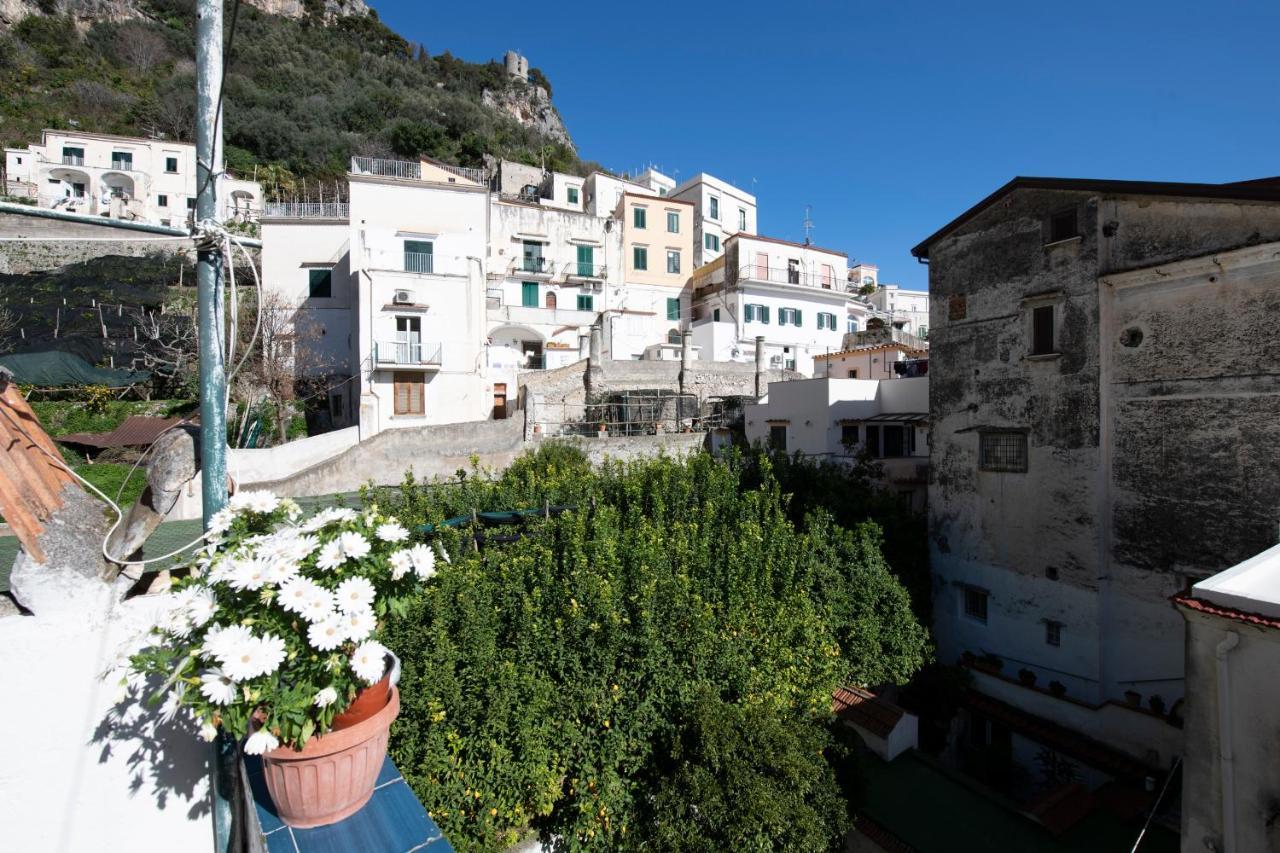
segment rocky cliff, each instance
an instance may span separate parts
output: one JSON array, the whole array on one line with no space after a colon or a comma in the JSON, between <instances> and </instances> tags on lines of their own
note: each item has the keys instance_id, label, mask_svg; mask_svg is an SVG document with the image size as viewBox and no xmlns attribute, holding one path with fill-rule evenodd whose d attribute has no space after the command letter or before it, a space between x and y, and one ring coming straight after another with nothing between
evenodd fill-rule
<instances>
[{"instance_id":1,"label":"rocky cliff","mask_svg":"<svg viewBox=\"0 0 1280 853\"><path fill-rule=\"evenodd\" d=\"M97 22L116 22L149 17L141 0L0 0L0 25L10 26L30 15L50 14L69 15L82 25ZM308 14L308 6L322 7L327 20L354 15L367 15L370 9L363 0L318 0L314 3L307 3L302 0L245 0L245 2L271 14L299 20Z\"/></svg>"},{"instance_id":2,"label":"rocky cliff","mask_svg":"<svg viewBox=\"0 0 1280 853\"><path fill-rule=\"evenodd\" d=\"M518 82L499 94L487 89L483 92L482 101L484 105L501 111L524 126L552 140L573 147L573 142L558 112L551 103L550 97L544 88L531 84L522 84Z\"/></svg>"}]
</instances>

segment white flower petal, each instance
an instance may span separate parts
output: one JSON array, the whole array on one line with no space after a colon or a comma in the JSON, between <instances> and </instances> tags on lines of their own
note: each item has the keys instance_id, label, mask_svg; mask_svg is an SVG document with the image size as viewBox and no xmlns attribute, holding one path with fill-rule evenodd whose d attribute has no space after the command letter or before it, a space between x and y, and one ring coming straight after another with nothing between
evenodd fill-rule
<instances>
[{"instance_id":1,"label":"white flower petal","mask_svg":"<svg viewBox=\"0 0 1280 853\"><path fill-rule=\"evenodd\" d=\"M248 755L260 755L275 749L279 747L279 740L265 728L261 728L248 737L242 750Z\"/></svg>"},{"instance_id":2,"label":"white flower petal","mask_svg":"<svg viewBox=\"0 0 1280 853\"><path fill-rule=\"evenodd\" d=\"M352 654L350 663L353 673L367 684L374 684L382 678L386 670L386 648L376 641L367 641L358 646Z\"/></svg>"}]
</instances>

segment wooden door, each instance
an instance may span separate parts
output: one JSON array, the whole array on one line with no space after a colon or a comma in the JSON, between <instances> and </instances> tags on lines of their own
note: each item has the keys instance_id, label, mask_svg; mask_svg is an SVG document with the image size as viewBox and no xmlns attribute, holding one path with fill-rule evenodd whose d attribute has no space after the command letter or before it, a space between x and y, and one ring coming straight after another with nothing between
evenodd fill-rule
<instances>
[{"instance_id":1,"label":"wooden door","mask_svg":"<svg viewBox=\"0 0 1280 853\"><path fill-rule=\"evenodd\" d=\"M494 387L493 408L493 419L507 419L507 385L504 383L495 383Z\"/></svg>"}]
</instances>

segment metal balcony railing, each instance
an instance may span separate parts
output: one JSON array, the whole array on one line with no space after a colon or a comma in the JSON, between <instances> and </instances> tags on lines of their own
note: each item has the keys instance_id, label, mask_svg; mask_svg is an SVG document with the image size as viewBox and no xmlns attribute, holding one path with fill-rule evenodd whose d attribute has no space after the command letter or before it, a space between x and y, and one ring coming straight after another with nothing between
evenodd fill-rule
<instances>
[{"instance_id":1,"label":"metal balcony railing","mask_svg":"<svg viewBox=\"0 0 1280 853\"><path fill-rule=\"evenodd\" d=\"M521 272L535 274L552 274L554 270L554 266L551 259L543 257L521 257L513 260L511 267L512 271L517 273Z\"/></svg>"},{"instance_id":2,"label":"metal balcony railing","mask_svg":"<svg viewBox=\"0 0 1280 853\"><path fill-rule=\"evenodd\" d=\"M349 204L333 202L318 203L314 202L266 202L263 207L263 215L269 217L298 218L322 218L345 219L349 218Z\"/></svg>"},{"instance_id":3,"label":"metal balcony railing","mask_svg":"<svg viewBox=\"0 0 1280 853\"><path fill-rule=\"evenodd\" d=\"M392 160L360 156L352 156L350 169L353 174L395 178L409 180L423 180L421 162ZM486 183L486 172L482 169L456 166L445 164L433 164L450 173L481 184Z\"/></svg>"},{"instance_id":4,"label":"metal balcony railing","mask_svg":"<svg viewBox=\"0 0 1280 853\"><path fill-rule=\"evenodd\" d=\"M739 279L804 286L834 290L838 289L843 290L846 283L843 276L833 269L829 274L822 271L810 272L802 268L791 268L765 267L754 263L739 267Z\"/></svg>"},{"instance_id":5,"label":"metal balcony railing","mask_svg":"<svg viewBox=\"0 0 1280 853\"><path fill-rule=\"evenodd\" d=\"M75 166L84 166L84 159L83 155L76 156L64 154L61 159L62 165Z\"/></svg>"},{"instance_id":6,"label":"metal balcony railing","mask_svg":"<svg viewBox=\"0 0 1280 853\"><path fill-rule=\"evenodd\" d=\"M122 159L113 158L111 162L111 167L113 170L124 171L133 171L133 163L132 158Z\"/></svg>"},{"instance_id":7,"label":"metal balcony railing","mask_svg":"<svg viewBox=\"0 0 1280 853\"><path fill-rule=\"evenodd\" d=\"M404 252L404 270L409 272L420 273L434 273L434 256L430 253Z\"/></svg>"},{"instance_id":8,"label":"metal balcony railing","mask_svg":"<svg viewBox=\"0 0 1280 853\"><path fill-rule=\"evenodd\" d=\"M563 272L566 277L595 279L607 279L607 265L574 261L566 264Z\"/></svg>"},{"instance_id":9,"label":"metal balcony railing","mask_svg":"<svg viewBox=\"0 0 1280 853\"><path fill-rule=\"evenodd\" d=\"M413 366L440 366L442 357L442 344L395 340L379 340L374 343L374 357L377 364Z\"/></svg>"}]
</instances>

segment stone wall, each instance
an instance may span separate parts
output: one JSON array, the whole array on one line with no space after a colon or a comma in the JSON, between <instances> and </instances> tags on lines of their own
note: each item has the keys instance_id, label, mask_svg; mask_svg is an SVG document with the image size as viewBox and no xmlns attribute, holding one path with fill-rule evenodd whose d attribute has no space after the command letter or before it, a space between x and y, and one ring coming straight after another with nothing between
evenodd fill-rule
<instances>
[{"instance_id":1,"label":"stone wall","mask_svg":"<svg viewBox=\"0 0 1280 853\"><path fill-rule=\"evenodd\" d=\"M174 240L170 235L121 226L105 219L99 224L12 211L18 205L5 205L0 215L0 257L0 273L18 274L55 269L107 255L134 257L181 253L194 261L194 244L188 239Z\"/></svg>"}]
</instances>

